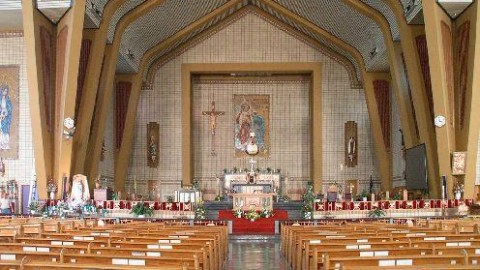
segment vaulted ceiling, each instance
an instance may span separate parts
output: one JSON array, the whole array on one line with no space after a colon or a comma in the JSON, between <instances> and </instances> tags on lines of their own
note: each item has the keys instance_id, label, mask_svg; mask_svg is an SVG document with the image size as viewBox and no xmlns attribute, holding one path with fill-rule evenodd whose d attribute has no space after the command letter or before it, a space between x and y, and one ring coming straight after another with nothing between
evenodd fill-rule
<instances>
[{"instance_id":1,"label":"vaulted ceiling","mask_svg":"<svg viewBox=\"0 0 480 270\"><path fill-rule=\"evenodd\" d=\"M117 73L134 73L138 71L140 61L145 52L163 42L168 41L168 46L163 46L156 56L149 61L148 67L176 48L187 43L202 33L216 26L241 10L253 7L314 40L350 61L354 68L359 81L361 81L359 66L364 65L367 71L389 71L386 48L383 35L378 25L370 18L361 13L342 0L170 0L165 1L158 1L158 5L140 16L128 26L122 34L120 48L121 52L117 65ZM389 24L391 33L394 40L399 40L399 33L394 14L387 2L399 0L358 0L379 12L385 17ZM85 28L91 28L97 27L108 0L90 0L86 10ZM115 11L108 29L108 42L112 42L117 24L121 18L146 1L144 0L128 0ZM360 53L363 63L358 63L358 58L328 38L318 33L318 29L324 30ZM172 41L170 38L192 24L201 21L200 25ZM221 9L223 10L207 20L203 17ZM222 9L222 5L229 5L231 1L238 2L227 9ZM408 0L402 0L403 5L407 4Z\"/></svg>"}]
</instances>

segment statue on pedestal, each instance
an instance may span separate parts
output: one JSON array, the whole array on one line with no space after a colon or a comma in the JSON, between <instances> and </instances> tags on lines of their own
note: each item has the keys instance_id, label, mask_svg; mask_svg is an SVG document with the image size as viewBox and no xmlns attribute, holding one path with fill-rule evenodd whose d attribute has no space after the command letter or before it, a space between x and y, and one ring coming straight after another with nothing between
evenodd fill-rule
<instances>
[{"instance_id":1,"label":"statue on pedestal","mask_svg":"<svg viewBox=\"0 0 480 270\"><path fill-rule=\"evenodd\" d=\"M87 179L86 175L78 174L74 176L73 175L73 179L71 191L69 204L71 208L76 208L83 205L86 201L90 199L90 195L88 185Z\"/></svg>"}]
</instances>

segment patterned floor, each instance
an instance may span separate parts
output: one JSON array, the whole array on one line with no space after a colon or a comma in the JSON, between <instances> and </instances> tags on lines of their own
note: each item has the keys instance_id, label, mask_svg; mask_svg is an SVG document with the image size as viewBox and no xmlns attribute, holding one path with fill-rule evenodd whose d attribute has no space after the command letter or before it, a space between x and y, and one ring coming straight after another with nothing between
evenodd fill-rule
<instances>
[{"instance_id":1,"label":"patterned floor","mask_svg":"<svg viewBox=\"0 0 480 270\"><path fill-rule=\"evenodd\" d=\"M239 236L229 240L229 255L224 270L238 269L245 270L261 269L264 270L290 270L282 256L280 250L280 241L279 237L267 237L245 236Z\"/></svg>"}]
</instances>

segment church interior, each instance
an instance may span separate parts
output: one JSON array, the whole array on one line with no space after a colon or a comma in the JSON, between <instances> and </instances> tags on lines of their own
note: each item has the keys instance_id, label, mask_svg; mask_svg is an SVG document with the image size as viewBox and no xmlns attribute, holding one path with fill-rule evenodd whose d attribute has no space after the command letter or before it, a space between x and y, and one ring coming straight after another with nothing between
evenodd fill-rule
<instances>
[{"instance_id":1,"label":"church interior","mask_svg":"<svg viewBox=\"0 0 480 270\"><path fill-rule=\"evenodd\" d=\"M110 269L212 269L479 269L480 251L480 121L476 118L480 113L480 6L473 0L0 0L0 269Z\"/></svg>"}]
</instances>

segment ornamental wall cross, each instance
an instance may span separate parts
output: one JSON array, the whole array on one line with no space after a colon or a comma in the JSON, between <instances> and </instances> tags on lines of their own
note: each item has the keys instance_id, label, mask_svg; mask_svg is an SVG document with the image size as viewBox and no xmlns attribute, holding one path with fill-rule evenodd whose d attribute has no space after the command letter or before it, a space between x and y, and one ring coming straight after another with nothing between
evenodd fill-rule
<instances>
[{"instance_id":1,"label":"ornamental wall cross","mask_svg":"<svg viewBox=\"0 0 480 270\"><path fill-rule=\"evenodd\" d=\"M214 139L216 130L217 118L218 117L225 114L225 112L223 111L216 111L215 108L215 101L212 101L210 106L210 110L208 111L204 111L203 110L202 115L208 116L209 120L210 132L211 132L212 146L211 154L214 155L216 154L214 148Z\"/></svg>"}]
</instances>

